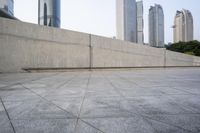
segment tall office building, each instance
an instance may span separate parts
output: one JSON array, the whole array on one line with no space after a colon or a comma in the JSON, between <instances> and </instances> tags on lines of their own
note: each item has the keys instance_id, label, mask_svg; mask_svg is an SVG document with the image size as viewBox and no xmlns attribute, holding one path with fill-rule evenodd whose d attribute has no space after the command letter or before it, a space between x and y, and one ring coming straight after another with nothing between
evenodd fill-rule
<instances>
[{"instance_id":1,"label":"tall office building","mask_svg":"<svg viewBox=\"0 0 200 133\"><path fill-rule=\"evenodd\" d=\"M136 4L137 10L137 43L142 44L144 44L144 37L143 30L144 26L143 15L143 1L137 1L137 6Z\"/></svg>"},{"instance_id":2,"label":"tall office building","mask_svg":"<svg viewBox=\"0 0 200 133\"><path fill-rule=\"evenodd\" d=\"M157 47L164 47L164 15L163 10L161 6L162 5L159 5L155 4L155 6L151 6L149 10L149 42L150 46Z\"/></svg>"},{"instance_id":3,"label":"tall office building","mask_svg":"<svg viewBox=\"0 0 200 133\"><path fill-rule=\"evenodd\" d=\"M2 9L8 13L9 15L14 16L14 1L12 0L0 0L0 9Z\"/></svg>"},{"instance_id":4,"label":"tall office building","mask_svg":"<svg viewBox=\"0 0 200 133\"><path fill-rule=\"evenodd\" d=\"M183 9L182 11L177 11L175 17L174 24L173 29L174 27L174 41L175 43L181 41L185 42L193 40L193 18L191 12L187 10Z\"/></svg>"},{"instance_id":5,"label":"tall office building","mask_svg":"<svg viewBox=\"0 0 200 133\"><path fill-rule=\"evenodd\" d=\"M116 23L117 35L117 39L133 42L137 42L137 22L136 5L136 1L134 0L116 0Z\"/></svg>"},{"instance_id":6,"label":"tall office building","mask_svg":"<svg viewBox=\"0 0 200 133\"><path fill-rule=\"evenodd\" d=\"M54 27L60 27L60 0L39 0L38 3L39 7L38 8L39 12L38 10L38 24L40 25L44 25Z\"/></svg>"}]
</instances>

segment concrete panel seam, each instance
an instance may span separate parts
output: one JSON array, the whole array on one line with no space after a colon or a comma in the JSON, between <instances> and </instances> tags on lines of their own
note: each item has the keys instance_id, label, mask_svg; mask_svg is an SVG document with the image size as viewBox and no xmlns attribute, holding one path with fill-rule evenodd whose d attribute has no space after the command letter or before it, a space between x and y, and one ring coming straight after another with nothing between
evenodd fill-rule
<instances>
[{"instance_id":1,"label":"concrete panel seam","mask_svg":"<svg viewBox=\"0 0 200 133\"><path fill-rule=\"evenodd\" d=\"M166 56L166 49L164 49L164 66L165 68L167 63Z\"/></svg>"},{"instance_id":2,"label":"concrete panel seam","mask_svg":"<svg viewBox=\"0 0 200 133\"><path fill-rule=\"evenodd\" d=\"M93 35L89 34L89 56L90 62L89 60L90 63L89 65L90 67L91 70L93 66L93 48L91 40L92 42L91 38L92 40L92 36Z\"/></svg>"}]
</instances>

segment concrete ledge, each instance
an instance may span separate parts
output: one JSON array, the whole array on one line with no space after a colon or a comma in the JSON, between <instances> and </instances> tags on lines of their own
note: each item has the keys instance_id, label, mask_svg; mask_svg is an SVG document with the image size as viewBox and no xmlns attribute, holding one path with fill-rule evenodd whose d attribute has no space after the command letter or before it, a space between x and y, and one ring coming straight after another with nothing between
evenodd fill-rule
<instances>
[{"instance_id":1,"label":"concrete ledge","mask_svg":"<svg viewBox=\"0 0 200 133\"><path fill-rule=\"evenodd\" d=\"M164 69L177 68L181 69L181 68L185 69L183 68L199 68L199 66L172 66L162 67L152 66L150 67L98 67L94 68L96 67L90 68L91 67L85 68L21 68L25 71L23 72L31 72L29 73L36 72L61 72L76 71L93 71L104 70L102 71L108 70L112 71L117 70L121 71L122 70L131 70L146 69Z\"/></svg>"}]
</instances>

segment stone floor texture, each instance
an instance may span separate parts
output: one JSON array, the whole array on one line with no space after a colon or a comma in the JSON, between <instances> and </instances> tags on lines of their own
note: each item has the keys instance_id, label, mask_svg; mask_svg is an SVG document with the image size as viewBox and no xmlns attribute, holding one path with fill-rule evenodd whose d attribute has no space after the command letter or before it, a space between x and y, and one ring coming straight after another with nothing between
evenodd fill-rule
<instances>
[{"instance_id":1,"label":"stone floor texture","mask_svg":"<svg viewBox=\"0 0 200 133\"><path fill-rule=\"evenodd\" d=\"M44 73L26 73L4 74L0 74L0 133L200 133L200 68L169 68L165 69L140 69L120 70L82 71L66 72Z\"/></svg>"}]
</instances>

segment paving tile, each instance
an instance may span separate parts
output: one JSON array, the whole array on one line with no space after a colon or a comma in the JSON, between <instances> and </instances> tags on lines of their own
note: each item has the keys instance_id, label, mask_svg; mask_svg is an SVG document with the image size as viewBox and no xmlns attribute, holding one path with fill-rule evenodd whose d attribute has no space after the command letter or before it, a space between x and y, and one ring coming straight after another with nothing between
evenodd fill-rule
<instances>
[{"instance_id":1,"label":"paving tile","mask_svg":"<svg viewBox=\"0 0 200 133\"><path fill-rule=\"evenodd\" d=\"M0 90L0 96L1 96L3 101L14 101L14 102L18 101L22 101L33 100L41 98L29 90L25 89L23 86L19 85L15 85L13 86L8 87L1 89Z\"/></svg>"},{"instance_id":2,"label":"paving tile","mask_svg":"<svg viewBox=\"0 0 200 133\"><path fill-rule=\"evenodd\" d=\"M192 131L184 129L183 129L180 127L174 126L176 125L169 124L162 122L150 119L146 120L148 119L145 120L149 122L148 123L152 126L155 131L155 132L160 133L188 133Z\"/></svg>"},{"instance_id":3,"label":"paving tile","mask_svg":"<svg viewBox=\"0 0 200 133\"><path fill-rule=\"evenodd\" d=\"M187 95L191 93L185 92L187 91L177 89L172 87L153 87L154 90L158 90L165 94L166 95Z\"/></svg>"},{"instance_id":4,"label":"paving tile","mask_svg":"<svg viewBox=\"0 0 200 133\"><path fill-rule=\"evenodd\" d=\"M131 114L125 110L124 111L123 104L123 100L119 97L111 97L103 98L97 97L99 98L86 98L84 101L81 111L81 113L80 117L83 118L87 117L91 118L102 117L113 117L126 116L130 116Z\"/></svg>"},{"instance_id":5,"label":"paving tile","mask_svg":"<svg viewBox=\"0 0 200 133\"><path fill-rule=\"evenodd\" d=\"M116 97L121 95L114 89L112 88L103 88L101 89L88 89L86 95L88 97L93 97L91 98L100 97Z\"/></svg>"},{"instance_id":6,"label":"paving tile","mask_svg":"<svg viewBox=\"0 0 200 133\"><path fill-rule=\"evenodd\" d=\"M69 112L75 116L79 117L78 116L80 112L80 109L82 104L83 98L81 97L72 97L74 98L60 96L60 97L53 100L52 101L52 102L61 108Z\"/></svg>"},{"instance_id":7,"label":"paving tile","mask_svg":"<svg viewBox=\"0 0 200 133\"><path fill-rule=\"evenodd\" d=\"M75 133L104 133L98 129L92 125L91 125L88 123L81 120L79 120L76 128Z\"/></svg>"},{"instance_id":8,"label":"paving tile","mask_svg":"<svg viewBox=\"0 0 200 133\"><path fill-rule=\"evenodd\" d=\"M87 119L82 119L85 121L89 123L95 127L99 129L105 133L154 133L154 130L151 125L146 122L142 117L137 116L134 116L130 117L118 117L108 118L110 117L105 118Z\"/></svg>"},{"instance_id":9,"label":"paving tile","mask_svg":"<svg viewBox=\"0 0 200 133\"><path fill-rule=\"evenodd\" d=\"M17 133L74 133L76 119L50 119L46 120L12 120L12 122Z\"/></svg>"},{"instance_id":10,"label":"paving tile","mask_svg":"<svg viewBox=\"0 0 200 133\"><path fill-rule=\"evenodd\" d=\"M200 88L199 84L197 85L190 84L190 86L186 85L188 86L182 86L184 87L180 86L175 86L176 89L181 90L187 92L191 94L200 95L200 89L198 88Z\"/></svg>"},{"instance_id":11,"label":"paving tile","mask_svg":"<svg viewBox=\"0 0 200 133\"><path fill-rule=\"evenodd\" d=\"M75 97L83 97L85 93L85 89L83 88L72 88L68 87L64 89L61 89L51 90L47 93L46 94L44 97L51 98L49 97L60 96Z\"/></svg>"},{"instance_id":12,"label":"paving tile","mask_svg":"<svg viewBox=\"0 0 200 133\"><path fill-rule=\"evenodd\" d=\"M131 108L127 108L130 112L135 109L136 109L139 114L171 114L188 113L194 113L191 110L187 109L180 105L175 102L168 97L166 96L138 96L140 97L136 97L128 98L127 100L130 106L129 107Z\"/></svg>"},{"instance_id":13,"label":"paving tile","mask_svg":"<svg viewBox=\"0 0 200 133\"><path fill-rule=\"evenodd\" d=\"M14 133L14 132L9 121L6 122L2 123L4 122L0 122L0 133Z\"/></svg>"},{"instance_id":14,"label":"paving tile","mask_svg":"<svg viewBox=\"0 0 200 133\"><path fill-rule=\"evenodd\" d=\"M0 81L3 81L5 84L10 85L16 84L18 83L22 83L31 82L37 80L44 79L42 78L50 77L56 73L16 73L14 74L10 73L8 74L0 74L3 76L0 76Z\"/></svg>"},{"instance_id":15,"label":"paving tile","mask_svg":"<svg viewBox=\"0 0 200 133\"><path fill-rule=\"evenodd\" d=\"M3 123L9 120L4 108L0 100L0 123Z\"/></svg>"},{"instance_id":16,"label":"paving tile","mask_svg":"<svg viewBox=\"0 0 200 133\"><path fill-rule=\"evenodd\" d=\"M143 96L155 96L153 95L158 96L165 94L160 90L151 88L145 88L135 87L133 88L123 88L125 89L118 88L119 92L122 93L123 96L128 97Z\"/></svg>"},{"instance_id":17,"label":"paving tile","mask_svg":"<svg viewBox=\"0 0 200 133\"><path fill-rule=\"evenodd\" d=\"M50 73L29 73L7 74L0 74L0 96L11 119L10 122L6 113L0 102L0 132L7 133L13 132L11 122L14 126L16 133L46 132L49 133L106 133L131 133L135 132L142 133L168 133L170 132L185 133L189 132L196 133L200 132L200 72L199 68L169 68L164 69L133 69L110 71L87 71L83 72L77 71L72 72Z\"/></svg>"},{"instance_id":18,"label":"paving tile","mask_svg":"<svg viewBox=\"0 0 200 133\"><path fill-rule=\"evenodd\" d=\"M0 133L13 133L13 130L11 126L10 122L7 115L3 106L1 102L0 105Z\"/></svg>"},{"instance_id":19,"label":"paving tile","mask_svg":"<svg viewBox=\"0 0 200 133\"><path fill-rule=\"evenodd\" d=\"M6 86L8 86L4 83L1 83L0 81L0 88L2 88Z\"/></svg>"},{"instance_id":20,"label":"paving tile","mask_svg":"<svg viewBox=\"0 0 200 133\"><path fill-rule=\"evenodd\" d=\"M193 132L197 133L200 132L200 114L178 114L176 115L150 115L146 116L151 122L156 123L162 123L171 127L175 127L171 129L177 130L172 132L176 132L180 131L187 132ZM162 127L159 128L162 132L166 131L164 132L168 131L168 130ZM156 127L158 127L157 124ZM160 126L160 124L158 125Z\"/></svg>"},{"instance_id":21,"label":"paving tile","mask_svg":"<svg viewBox=\"0 0 200 133\"><path fill-rule=\"evenodd\" d=\"M172 100L185 108L189 110L192 110L194 114L195 113L200 113L200 95L174 95L170 97Z\"/></svg>"},{"instance_id":22,"label":"paving tile","mask_svg":"<svg viewBox=\"0 0 200 133\"><path fill-rule=\"evenodd\" d=\"M9 114L11 119L47 119L51 119L55 118L59 119L64 118L74 118L73 114L72 114L69 112L67 112L59 108L53 104L42 100L36 100L34 101L13 102L4 102L5 105Z\"/></svg>"}]
</instances>

